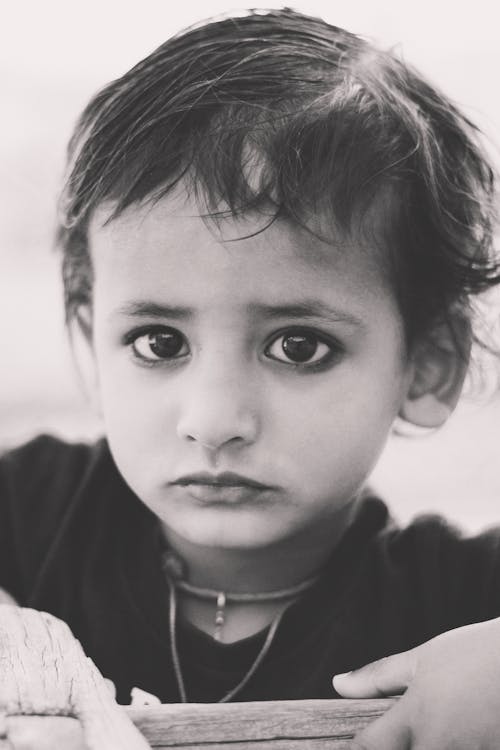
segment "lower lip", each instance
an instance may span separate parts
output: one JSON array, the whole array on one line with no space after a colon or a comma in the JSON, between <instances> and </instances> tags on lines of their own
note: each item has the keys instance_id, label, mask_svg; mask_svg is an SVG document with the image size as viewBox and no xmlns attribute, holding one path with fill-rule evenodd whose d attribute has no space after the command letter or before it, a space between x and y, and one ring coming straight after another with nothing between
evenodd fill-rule
<instances>
[{"instance_id":1,"label":"lower lip","mask_svg":"<svg viewBox=\"0 0 500 750\"><path fill-rule=\"evenodd\" d=\"M245 485L221 485L199 484L190 484L184 486L189 495L202 505L234 505L255 504L263 501L269 490L268 488L261 488Z\"/></svg>"}]
</instances>

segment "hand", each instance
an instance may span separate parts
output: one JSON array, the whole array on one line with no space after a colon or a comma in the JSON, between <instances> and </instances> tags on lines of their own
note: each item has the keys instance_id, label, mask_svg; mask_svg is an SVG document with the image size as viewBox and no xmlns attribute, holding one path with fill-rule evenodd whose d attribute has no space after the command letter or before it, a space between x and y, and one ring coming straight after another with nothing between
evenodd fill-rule
<instances>
[{"instance_id":1,"label":"hand","mask_svg":"<svg viewBox=\"0 0 500 750\"><path fill-rule=\"evenodd\" d=\"M374 698L404 693L403 697L385 714L357 735L352 744L353 750L497 750L500 746L500 618L449 631L409 651L384 658L347 674L334 677L334 687L344 698Z\"/></svg>"},{"instance_id":2,"label":"hand","mask_svg":"<svg viewBox=\"0 0 500 750\"><path fill-rule=\"evenodd\" d=\"M5 604L16 605L16 601L14 599L5 589L1 588L0 589L0 604Z\"/></svg>"}]
</instances>

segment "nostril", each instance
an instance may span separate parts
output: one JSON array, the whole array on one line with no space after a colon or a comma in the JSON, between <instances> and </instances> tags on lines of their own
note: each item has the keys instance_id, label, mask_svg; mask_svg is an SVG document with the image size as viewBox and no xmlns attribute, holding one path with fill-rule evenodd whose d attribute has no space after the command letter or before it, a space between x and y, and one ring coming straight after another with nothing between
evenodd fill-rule
<instances>
[{"instance_id":1,"label":"nostril","mask_svg":"<svg viewBox=\"0 0 500 750\"><path fill-rule=\"evenodd\" d=\"M241 410L226 408L222 409L216 404L204 402L200 405L191 403L188 411L180 416L176 431L179 438L192 444L196 444L210 452L218 451L222 446L230 444L234 446L253 442L256 438L258 430L258 421L255 415L247 410Z\"/></svg>"},{"instance_id":2,"label":"nostril","mask_svg":"<svg viewBox=\"0 0 500 750\"><path fill-rule=\"evenodd\" d=\"M205 442L199 438L190 434L186 435L186 439L191 442L195 442L202 447L210 451L216 451L220 446L212 443Z\"/></svg>"}]
</instances>

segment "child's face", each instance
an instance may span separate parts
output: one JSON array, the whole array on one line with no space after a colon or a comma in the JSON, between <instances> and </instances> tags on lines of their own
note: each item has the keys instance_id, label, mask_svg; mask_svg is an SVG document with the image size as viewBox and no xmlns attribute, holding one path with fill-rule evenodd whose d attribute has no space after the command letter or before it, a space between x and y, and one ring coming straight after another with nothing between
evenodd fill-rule
<instances>
[{"instance_id":1,"label":"child's face","mask_svg":"<svg viewBox=\"0 0 500 750\"><path fill-rule=\"evenodd\" d=\"M101 405L110 446L119 469L132 489L172 532L195 544L246 549L288 541L315 544L331 534L336 522L373 467L409 387L412 369L406 361L402 322L396 303L371 250L350 244L334 247L280 220L259 233L265 222L262 216L223 220L218 226L199 217L199 208L180 193L166 197L153 207L131 208L105 227L106 209L99 210L91 222L90 241L95 273L93 320L93 343ZM226 471L244 478L227 478L217 479Z\"/></svg>"}]
</instances>

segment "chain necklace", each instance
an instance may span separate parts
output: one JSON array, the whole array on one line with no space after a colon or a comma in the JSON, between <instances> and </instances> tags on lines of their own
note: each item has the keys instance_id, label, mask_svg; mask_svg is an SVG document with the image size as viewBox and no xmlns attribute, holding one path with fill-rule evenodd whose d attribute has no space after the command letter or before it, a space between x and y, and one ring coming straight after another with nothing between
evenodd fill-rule
<instances>
[{"instance_id":1,"label":"chain necklace","mask_svg":"<svg viewBox=\"0 0 500 750\"><path fill-rule=\"evenodd\" d=\"M178 651L176 630L177 620L177 599L175 586L169 580L170 596L169 629L171 653L177 685L182 704L188 702L187 694ZM228 702L245 687L260 665L269 651L280 622L284 613L282 610L273 620L269 628L265 641L253 663L238 684L224 695L218 702L223 703Z\"/></svg>"},{"instance_id":2,"label":"chain necklace","mask_svg":"<svg viewBox=\"0 0 500 750\"><path fill-rule=\"evenodd\" d=\"M220 641L222 632L225 622L225 610L227 603L275 602L295 598L300 594L312 587L318 579L317 575L291 587L274 591L253 593L227 592L194 586L180 577L181 570L176 559L172 560L172 556L167 553L163 560L163 567L166 573L169 590L169 630L170 646L175 675L181 703L188 702L185 682L181 666L177 641L177 612L178 606L177 589L204 600L214 601L215 607L214 630L214 640ZM223 703L228 702L244 688L260 666L270 649L284 613L284 609L272 620L263 644L251 666L237 685L224 695L218 702Z\"/></svg>"},{"instance_id":3,"label":"chain necklace","mask_svg":"<svg viewBox=\"0 0 500 750\"><path fill-rule=\"evenodd\" d=\"M221 641L222 633L226 617L226 604L231 603L250 603L277 602L296 597L311 587L317 581L317 575L291 587L273 591L253 593L237 592L232 593L194 586L186 581L181 579L175 581L174 586L178 589L197 598L215 602L214 631L213 636L214 640Z\"/></svg>"}]
</instances>

